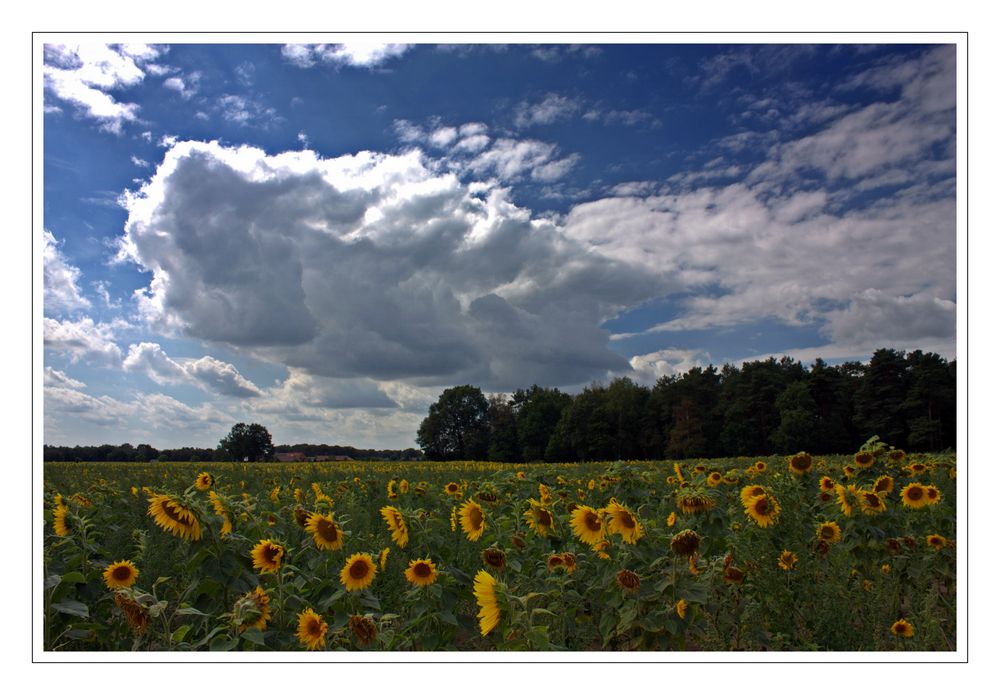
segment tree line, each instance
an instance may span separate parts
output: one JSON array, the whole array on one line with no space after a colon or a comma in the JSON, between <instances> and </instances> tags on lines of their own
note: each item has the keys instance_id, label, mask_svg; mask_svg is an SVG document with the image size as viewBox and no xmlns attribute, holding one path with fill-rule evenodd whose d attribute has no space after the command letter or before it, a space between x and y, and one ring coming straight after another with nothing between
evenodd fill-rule
<instances>
[{"instance_id":1,"label":"tree line","mask_svg":"<svg viewBox=\"0 0 1000 695\"><path fill-rule=\"evenodd\" d=\"M705 368L695 367L681 375L663 376L650 388L624 377L609 384L594 384L575 395L536 385L507 394L487 395L470 384L444 390L419 427L417 441L428 460L563 461L713 457L742 455L759 456L803 450L820 454L853 453L861 443L876 435L895 446L916 451L936 451L955 448L957 434L956 363L931 352L878 349L868 363L850 362L832 366L818 358L809 368L788 357Z\"/></svg>"}]
</instances>

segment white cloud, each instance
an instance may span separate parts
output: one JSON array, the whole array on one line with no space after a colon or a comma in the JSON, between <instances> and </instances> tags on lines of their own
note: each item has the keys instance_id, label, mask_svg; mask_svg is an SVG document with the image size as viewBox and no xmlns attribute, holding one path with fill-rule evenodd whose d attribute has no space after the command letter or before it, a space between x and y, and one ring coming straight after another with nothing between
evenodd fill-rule
<instances>
[{"instance_id":1,"label":"white cloud","mask_svg":"<svg viewBox=\"0 0 1000 695\"><path fill-rule=\"evenodd\" d=\"M571 118L580 108L580 104L576 99L550 92L542 101L535 103L521 102L515 109L514 122L517 127L522 128L538 125L546 125Z\"/></svg>"},{"instance_id":2,"label":"white cloud","mask_svg":"<svg viewBox=\"0 0 1000 695\"><path fill-rule=\"evenodd\" d=\"M352 43L339 44L285 44L282 49L282 56L288 61L300 68L308 68L320 63L332 64L336 66L366 67L373 68L402 55L411 48L412 44Z\"/></svg>"},{"instance_id":3,"label":"white cloud","mask_svg":"<svg viewBox=\"0 0 1000 695\"><path fill-rule=\"evenodd\" d=\"M149 162L134 155L130 156L131 161L134 165L138 167L147 168L150 166Z\"/></svg>"},{"instance_id":4,"label":"white cloud","mask_svg":"<svg viewBox=\"0 0 1000 695\"><path fill-rule=\"evenodd\" d=\"M44 373L44 386L49 387L58 387L78 389L85 387L84 383L70 377L63 372L46 366Z\"/></svg>"},{"instance_id":5,"label":"white cloud","mask_svg":"<svg viewBox=\"0 0 1000 695\"><path fill-rule=\"evenodd\" d=\"M630 365L633 370L632 378L641 383L655 383L659 378L664 376L681 375L696 367L706 367L712 363L711 355L706 351L695 349L687 349L667 348L645 354L637 355L630 359Z\"/></svg>"},{"instance_id":6,"label":"white cloud","mask_svg":"<svg viewBox=\"0 0 1000 695\"><path fill-rule=\"evenodd\" d=\"M91 317L84 317L75 322L69 320L61 321L45 317L43 319L45 348L67 355L72 363L81 361L101 366L116 367L121 364L121 349L113 342L113 330L110 325L102 323L95 324Z\"/></svg>"},{"instance_id":7,"label":"white cloud","mask_svg":"<svg viewBox=\"0 0 1000 695\"><path fill-rule=\"evenodd\" d=\"M47 431L57 423L64 424L70 420L79 420L87 424L105 426L124 424L133 413L131 406L109 396L91 396L75 389L61 386L45 386L43 392L46 427L46 442L53 440Z\"/></svg>"},{"instance_id":8,"label":"white cloud","mask_svg":"<svg viewBox=\"0 0 1000 695\"><path fill-rule=\"evenodd\" d=\"M72 104L84 115L98 121L102 129L118 134L124 123L137 120L138 104L118 102L110 92L137 86L144 78L144 64L160 55L162 49L144 45L111 46L100 44L59 45L47 44L45 50L44 80L46 89L57 98Z\"/></svg>"},{"instance_id":9,"label":"white cloud","mask_svg":"<svg viewBox=\"0 0 1000 695\"><path fill-rule=\"evenodd\" d=\"M68 313L88 308L92 305L81 293L78 283L81 276L80 269L69 264L59 249L59 245L52 233L45 229L43 250L44 304L45 311L51 313Z\"/></svg>"},{"instance_id":10,"label":"white cloud","mask_svg":"<svg viewBox=\"0 0 1000 695\"><path fill-rule=\"evenodd\" d=\"M159 385L190 383L206 391L229 397L244 398L261 396L262 392L258 387L241 375L234 365L209 356L193 359L174 360L165 353L159 344L146 342L129 346L129 353L122 365L125 370L144 374Z\"/></svg>"},{"instance_id":11,"label":"white cloud","mask_svg":"<svg viewBox=\"0 0 1000 695\"><path fill-rule=\"evenodd\" d=\"M201 73L196 71L182 77L178 76L172 76L163 81L163 85L166 89L177 92L184 100L188 100L197 93L201 77Z\"/></svg>"},{"instance_id":12,"label":"white cloud","mask_svg":"<svg viewBox=\"0 0 1000 695\"><path fill-rule=\"evenodd\" d=\"M251 126L265 127L281 118L273 107L268 107L253 97L241 95L226 94L219 97L216 102L216 108L225 120L244 126Z\"/></svg>"}]
</instances>

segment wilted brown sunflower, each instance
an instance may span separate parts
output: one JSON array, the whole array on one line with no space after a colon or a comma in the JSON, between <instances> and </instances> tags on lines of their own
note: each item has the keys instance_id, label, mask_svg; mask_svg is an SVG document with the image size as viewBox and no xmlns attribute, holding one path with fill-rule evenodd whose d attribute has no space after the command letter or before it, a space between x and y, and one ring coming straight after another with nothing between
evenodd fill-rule
<instances>
[{"instance_id":1,"label":"wilted brown sunflower","mask_svg":"<svg viewBox=\"0 0 1000 695\"><path fill-rule=\"evenodd\" d=\"M506 557L504 551L496 547L492 547L484 550L482 554L482 561L488 566L496 570L501 571L506 567Z\"/></svg>"},{"instance_id":2,"label":"wilted brown sunflower","mask_svg":"<svg viewBox=\"0 0 1000 695\"><path fill-rule=\"evenodd\" d=\"M672 551L678 556L685 557L695 554L698 550L700 542L700 538L697 533L691 530L683 530L677 534L671 539L670 546Z\"/></svg>"},{"instance_id":3,"label":"wilted brown sunflower","mask_svg":"<svg viewBox=\"0 0 1000 695\"><path fill-rule=\"evenodd\" d=\"M630 570L622 569L616 575L616 582L624 591L631 593L639 590L641 582L639 576Z\"/></svg>"},{"instance_id":4,"label":"wilted brown sunflower","mask_svg":"<svg viewBox=\"0 0 1000 695\"><path fill-rule=\"evenodd\" d=\"M369 616L353 615L349 618L348 625L359 646L365 646L375 640L378 633L376 624Z\"/></svg>"}]
</instances>

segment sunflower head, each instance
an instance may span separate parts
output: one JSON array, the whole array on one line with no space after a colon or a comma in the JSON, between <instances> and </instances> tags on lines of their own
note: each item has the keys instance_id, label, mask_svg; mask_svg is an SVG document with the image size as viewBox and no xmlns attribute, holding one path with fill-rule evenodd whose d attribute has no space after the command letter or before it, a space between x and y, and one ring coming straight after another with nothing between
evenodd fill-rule
<instances>
[{"instance_id":1,"label":"sunflower head","mask_svg":"<svg viewBox=\"0 0 1000 695\"><path fill-rule=\"evenodd\" d=\"M565 552L562 554L563 566L567 574L571 574L577 570L577 562L576 555L571 552Z\"/></svg>"},{"instance_id":2,"label":"sunflower head","mask_svg":"<svg viewBox=\"0 0 1000 695\"><path fill-rule=\"evenodd\" d=\"M794 552L787 550L783 550L778 559L778 564L779 568L785 571L790 571L794 569L794 567L798 560L797 556Z\"/></svg>"},{"instance_id":3,"label":"sunflower head","mask_svg":"<svg viewBox=\"0 0 1000 695\"><path fill-rule=\"evenodd\" d=\"M776 499L770 495L764 494L750 499L745 505L745 514L761 528L766 528L775 523L781 509Z\"/></svg>"},{"instance_id":4,"label":"sunflower head","mask_svg":"<svg viewBox=\"0 0 1000 695\"><path fill-rule=\"evenodd\" d=\"M864 513L868 515L873 515L886 511L886 506L883 497L874 491L859 491L858 498L861 504L861 508Z\"/></svg>"},{"instance_id":5,"label":"sunflower head","mask_svg":"<svg viewBox=\"0 0 1000 695\"><path fill-rule=\"evenodd\" d=\"M325 515L314 513L308 515L304 529L312 535L316 547L321 550L338 550L343 547L344 535L338 523L333 520L332 513Z\"/></svg>"},{"instance_id":6,"label":"sunflower head","mask_svg":"<svg viewBox=\"0 0 1000 695\"><path fill-rule=\"evenodd\" d=\"M744 506L746 505L754 498L767 494L767 490L764 486L758 485L748 485L743 487L740 493L740 499Z\"/></svg>"},{"instance_id":7,"label":"sunflower head","mask_svg":"<svg viewBox=\"0 0 1000 695\"><path fill-rule=\"evenodd\" d=\"M438 573L435 564L428 558L426 559L415 559L410 562L408 568L404 571L404 575L408 582L416 586L428 586L434 583L437 579Z\"/></svg>"},{"instance_id":8,"label":"sunflower head","mask_svg":"<svg viewBox=\"0 0 1000 695\"><path fill-rule=\"evenodd\" d=\"M906 459L906 454L904 450L893 449L888 452L888 459L894 463L898 463Z\"/></svg>"},{"instance_id":9,"label":"sunflower head","mask_svg":"<svg viewBox=\"0 0 1000 695\"><path fill-rule=\"evenodd\" d=\"M620 535L627 544L634 544L645 534L641 523L632 511L620 504L613 497L604 511L607 516L608 532Z\"/></svg>"},{"instance_id":10,"label":"sunflower head","mask_svg":"<svg viewBox=\"0 0 1000 695\"><path fill-rule=\"evenodd\" d=\"M450 496L461 497L462 493L461 487L458 483L454 482L450 482L445 485L444 489L444 493Z\"/></svg>"},{"instance_id":11,"label":"sunflower head","mask_svg":"<svg viewBox=\"0 0 1000 695\"><path fill-rule=\"evenodd\" d=\"M213 476L207 472L202 472L197 477L195 481L195 485L198 490L205 491L209 490L212 486L214 482Z\"/></svg>"},{"instance_id":12,"label":"sunflower head","mask_svg":"<svg viewBox=\"0 0 1000 695\"><path fill-rule=\"evenodd\" d=\"M755 472L760 473L766 472L767 468L766 462L759 460L754 463L753 467Z\"/></svg>"},{"instance_id":13,"label":"sunflower head","mask_svg":"<svg viewBox=\"0 0 1000 695\"><path fill-rule=\"evenodd\" d=\"M918 482L908 483L901 491L900 496L904 506L914 509L920 508L928 504L928 497L926 488Z\"/></svg>"},{"instance_id":14,"label":"sunflower head","mask_svg":"<svg viewBox=\"0 0 1000 695\"><path fill-rule=\"evenodd\" d=\"M482 561L489 567L496 570L501 571L506 567L506 557L504 551L496 547L492 547L484 550L482 554Z\"/></svg>"},{"instance_id":15,"label":"sunflower head","mask_svg":"<svg viewBox=\"0 0 1000 695\"><path fill-rule=\"evenodd\" d=\"M196 541L200 540L202 532L200 524L193 511L189 509L170 496L159 494L149 498L148 515L152 517L155 523L163 529L186 540Z\"/></svg>"},{"instance_id":16,"label":"sunflower head","mask_svg":"<svg viewBox=\"0 0 1000 695\"><path fill-rule=\"evenodd\" d=\"M326 642L326 634L328 627L327 623L311 608L308 608L298 615L298 626L296 634L301 644L310 650L315 650L323 648Z\"/></svg>"},{"instance_id":17,"label":"sunflower head","mask_svg":"<svg viewBox=\"0 0 1000 695\"><path fill-rule=\"evenodd\" d=\"M72 526L68 522L67 516L69 512L69 507L64 504L57 504L53 510L53 529L57 536L64 537L70 535Z\"/></svg>"},{"instance_id":18,"label":"sunflower head","mask_svg":"<svg viewBox=\"0 0 1000 695\"><path fill-rule=\"evenodd\" d=\"M122 591L116 591L114 594L114 601L116 605L122 612L130 629L136 637L143 635L147 630L151 620L151 617L147 608L127 595L128 592Z\"/></svg>"},{"instance_id":19,"label":"sunflower head","mask_svg":"<svg viewBox=\"0 0 1000 695\"><path fill-rule=\"evenodd\" d=\"M124 560L109 564L102 575L107 588L114 590L131 587L134 584L139 574L138 570L131 561Z\"/></svg>"},{"instance_id":20,"label":"sunflower head","mask_svg":"<svg viewBox=\"0 0 1000 695\"><path fill-rule=\"evenodd\" d=\"M837 543L841 537L841 530L839 526L836 522L822 522L817 526L816 535L819 540L827 544Z\"/></svg>"},{"instance_id":21,"label":"sunflower head","mask_svg":"<svg viewBox=\"0 0 1000 695\"><path fill-rule=\"evenodd\" d=\"M937 534L934 534L927 536L926 540L928 546L936 550L940 550L945 547L947 543L946 539L942 536Z\"/></svg>"},{"instance_id":22,"label":"sunflower head","mask_svg":"<svg viewBox=\"0 0 1000 695\"><path fill-rule=\"evenodd\" d=\"M348 625L359 646L366 646L377 638L378 631L375 623L369 616L353 615L349 618Z\"/></svg>"},{"instance_id":23,"label":"sunflower head","mask_svg":"<svg viewBox=\"0 0 1000 695\"><path fill-rule=\"evenodd\" d=\"M724 568L723 573L723 581L730 584L742 584L745 578L745 573L733 565L731 565Z\"/></svg>"},{"instance_id":24,"label":"sunflower head","mask_svg":"<svg viewBox=\"0 0 1000 695\"><path fill-rule=\"evenodd\" d=\"M554 516L550 511L534 500L529 499L530 507L523 515L527 521L529 526L534 530L536 534L543 537L552 532L555 524Z\"/></svg>"},{"instance_id":25,"label":"sunflower head","mask_svg":"<svg viewBox=\"0 0 1000 695\"><path fill-rule=\"evenodd\" d=\"M852 485L846 487L838 483L835 487L837 497L840 508L844 516L851 516L853 511L856 500L856 487Z\"/></svg>"},{"instance_id":26,"label":"sunflower head","mask_svg":"<svg viewBox=\"0 0 1000 695\"><path fill-rule=\"evenodd\" d=\"M894 479L886 474L876 479L873 485L873 491L879 494L886 494L891 493L894 487Z\"/></svg>"},{"instance_id":27,"label":"sunflower head","mask_svg":"<svg viewBox=\"0 0 1000 695\"><path fill-rule=\"evenodd\" d=\"M551 572L564 567L564 562L563 558L561 554L551 554L547 559L546 563L547 569Z\"/></svg>"},{"instance_id":28,"label":"sunflower head","mask_svg":"<svg viewBox=\"0 0 1000 695\"><path fill-rule=\"evenodd\" d=\"M675 611L678 616L681 620L684 620L686 615L686 611L688 604L685 599L681 598L675 604Z\"/></svg>"},{"instance_id":29,"label":"sunflower head","mask_svg":"<svg viewBox=\"0 0 1000 695\"><path fill-rule=\"evenodd\" d=\"M618 586L628 593L634 593L640 588L641 582L640 577L629 569L621 569L616 575L616 582Z\"/></svg>"},{"instance_id":30,"label":"sunflower head","mask_svg":"<svg viewBox=\"0 0 1000 695\"><path fill-rule=\"evenodd\" d=\"M911 623L905 619L900 619L895 622L890 629L891 633L896 637L909 638L913 637L914 633L914 629Z\"/></svg>"},{"instance_id":31,"label":"sunflower head","mask_svg":"<svg viewBox=\"0 0 1000 695\"><path fill-rule=\"evenodd\" d=\"M937 505L941 500L941 494L939 489L935 485L931 484L924 487L928 506L929 505Z\"/></svg>"},{"instance_id":32,"label":"sunflower head","mask_svg":"<svg viewBox=\"0 0 1000 695\"><path fill-rule=\"evenodd\" d=\"M796 475L803 475L809 471L812 467L812 458L808 453L800 452L792 456L789 459L788 467L791 472Z\"/></svg>"},{"instance_id":33,"label":"sunflower head","mask_svg":"<svg viewBox=\"0 0 1000 695\"><path fill-rule=\"evenodd\" d=\"M866 469L872 466L875 462L875 457L870 451L856 453L854 459L854 464L860 468Z\"/></svg>"},{"instance_id":34,"label":"sunflower head","mask_svg":"<svg viewBox=\"0 0 1000 695\"><path fill-rule=\"evenodd\" d=\"M460 524L469 541L478 541L486 530L486 518L482 507L475 501L468 499L461 507L459 513Z\"/></svg>"},{"instance_id":35,"label":"sunflower head","mask_svg":"<svg viewBox=\"0 0 1000 695\"><path fill-rule=\"evenodd\" d=\"M836 484L834 480L828 476L823 476L819 482L819 490L829 492L835 490Z\"/></svg>"},{"instance_id":36,"label":"sunflower head","mask_svg":"<svg viewBox=\"0 0 1000 695\"><path fill-rule=\"evenodd\" d=\"M270 598L266 591L257 585L254 590L242 595L236 602L233 608L232 615L233 624L242 632L254 628L263 631L271 618Z\"/></svg>"},{"instance_id":37,"label":"sunflower head","mask_svg":"<svg viewBox=\"0 0 1000 695\"><path fill-rule=\"evenodd\" d=\"M723 482L723 476L719 471L714 471L709 474L706 480L707 484L711 487L715 487Z\"/></svg>"},{"instance_id":38,"label":"sunflower head","mask_svg":"<svg viewBox=\"0 0 1000 695\"><path fill-rule=\"evenodd\" d=\"M375 564L371 556L367 553L355 553L348 558L340 574L340 581L348 591L356 591L365 589L373 582L376 572Z\"/></svg>"},{"instance_id":39,"label":"sunflower head","mask_svg":"<svg viewBox=\"0 0 1000 695\"><path fill-rule=\"evenodd\" d=\"M700 542L700 538L697 533L691 530L683 530L674 536L671 540L670 545L671 549L676 555L684 557L694 555L698 550Z\"/></svg>"},{"instance_id":40,"label":"sunflower head","mask_svg":"<svg viewBox=\"0 0 1000 695\"><path fill-rule=\"evenodd\" d=\"M406 520L402 513L396 508L392 506L386 506L381 509L380 513L386 523L392 539L401 549L407 546L409 538L408 528Z\"/></svg>"},{"instance_id":41,"label":"sunflower head","mask_svg":"<svg viewBox=\"0 0 1000 695\"><path fill-rule=\"evenodd\" d=\"M479 570L475 577L473 587L473 593L480 610L477 615L479 620L481 635L484 637L499 625L501 616L500 602L498 596L498 582L494 577L484 570Z\"/></svg>"},{"instance_id":42,"label":"sunflower head","mask_svg":"<svg viewBox=\"0 0 1000 695\"><path fill-rule=\"evenodd\" d=\"M269 573L274 573L280 568L285 552L285 548L281 545L276 543L269 539L265 539L258 542L251 551L251 556L254 568L259 570L260 574Z\"/></svg>"},{"instance_id":43,"label":"sunflower head","mask_svg":"<svg viewBox=\"0 0 1000 695\"><path fill-rule=\"evenodd\" d=\"M592 546L605 537L606 529L600 513L592 507L584 505L580 505L571 512L570 525L575 536L588 545Z\"/></svg>"}]
</instances>

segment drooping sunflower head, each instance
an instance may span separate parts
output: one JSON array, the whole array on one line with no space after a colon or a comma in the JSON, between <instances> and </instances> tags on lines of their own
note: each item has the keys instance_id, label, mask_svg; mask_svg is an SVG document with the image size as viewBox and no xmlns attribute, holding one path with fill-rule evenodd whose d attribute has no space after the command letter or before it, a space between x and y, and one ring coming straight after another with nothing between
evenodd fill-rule
<instances>
[{"instance_id":1,"label":"drooping sunflower head","mask_svg":"<svg viewBox=\"0 0 1000 695\"><path fill-rule=\"evenodd\" d=\"M348 625L356 640L359 646L366 646L377 638L378 631L375 622L369 616L353 615L349 618Z\"/></svg>"},{"instance_id":2,"label":"drooping sunflower head","mask_svg":"<svg viewBox=\"0 0 1000 695\"><path fill-rule=\"evenodd\" d=\"M479 610L477 616L479 620L481 635L485 636L498 626L501 618L500 602L498 596L498 582L494 577L484 570L479 570L474 579L473 591Z\"/></svg>"},{"instance_id":3,"label":"drooping sunflower head","mask_svg":"<svg viewBox=\"0 0 1000 695\"><path fill-rule=\"evenodd\" d=\"M53 529L57 536L64 537L68 536L71 530L71 526L68 522L67 516L69 512L69 506L62 504L57 504L53 510Z\"/></svg>"},{"instance_id":4,"label":"drooping sunflower head","mask_svg":"<svg viewBox=\"0 0 1000 695\"><path fill-rule=\"evenodd\" d=\"M876 479L873 485L873 491L878 494L887 494L891 493L894 487L894 479L886 474Z\"/></svg>"},{"instance_id":5,"label":"drooping sunflower head","mask_svg":"<svg viewBox=\"0 0 1000 695\"><path fill-rule=\"evenodd\" d=\"M928 504L928 497L926 488L919 483L913 482L904 487L901 491L900 495L902 502L906 507L915 509L920 508Z\"/></svg>"},{"instance_id":6,"label":"drooping sunflower head","mask_svg":"<svg viewBox=\"0 0 1000 695\"><path fill-rule=\"evenodd\" d=\"M390 506L381 508L380 513L385 521L390 532L392 540L401 548L405 548L408 543L409 538L407 522L404 516L397 508Z\"/></svg>"},{"instance_id":7,"label":"drooping sunflower head","mask_svg":"<svg viewBox=\"0 0 1000 695\"><path fill-rule=\"evenodd\" d=\"M148 515L152 517L155 524L174 535L186 540L196 541L200 540L202 532L200 524L194 513L169 495L157 494L149 498Z\"/></svg>"},{"instance_id":8,"label":"drooping sunflower head","mask_svg":"<svg viewBox=\"0 0 1000 695\"><path fill-rule=\"evenodd\" d=\"M116 605L122 612L125 617L127 623L135 636L141 636L146 632L150 623L151 619L148 609L125 594L128 592L118 592L116 591L114 595L114 601Z\"/></svg>"},{"instance_id":9,"label":"drooping sunflower head","mask_svg":"<svg viewBox=\"0 0 1000 695\"><path fill-rule=\"evenodd\" d=\"M904 450L893 449L888 452L888 459L894 463L898 463L906 459L906 454Z\"/></svg>"},{"instance_id":10,"label":"drooping sunflower head","mask_svg":"<svg viewBox=\"0 0 1000 695\"><path fill-rule=\"evenodd\" d=\"M694 555L698 550L701 540L698 534L692 530L683 530L674 536L671 540L670 545L671 549L676 555L684 557Z\"/></svg>"},{"instance_id":11,"label":"drooping sunflower head","mask_svg":"<svg viewBox=\"0 0 1000 695\"><path fill-rule=\"evenodd\" d=\"M348 558L340 574L340 581L348 591L356 591L365 589L373 582L376 572L376 566L371 556L367 553L355 553Z\"/></svg>"},{"instance_id":12,"label":"drooping sunflower head","mask_svg":"<svg viewBox=\"0 0 1000 695\"><path fill-rule=\"evenodd\" d=\"M581 505L572 511L570 518L570 525L575 536L588 545L592 546L605 537L606 530L599 511L589 506Z\"/></svg>"},{"instance_id":13,"label":"drooping sunflower head","mask_svg":"<svg viewBox=\"0 0 1000 695\"><path fill-rule=\"evenodd\" d=\"M561 554L550 554L546 561L546 565L549 571L551 572L563 567L564 563L563 558Z\"/></svg>"},{"instance_id":14,"label":"drooping sunflower head","mask_svg":"<svg viewBox=\"0 0 1000 695\"><path fill-rule=\"evenodd\" d=\"M796 475L803 475L809 471L812 467L812 458L808 453L802 452L789 457L789 470Z\"/></svg>"},{"instance_id":15,"label":"drooping sunflower head","mask_svg":"<svg viewBox=\"0 0 1000 695\"><path fill-rule=\"evenodd\" d=\"M205 491L209 490L212 486L214 482L213 476L207 472L202 472L197 477L195 481L195 485L198 490Z\"/></svg>"},{"instance_id":16,"label":"drooping sunflower head","mask_svg":"<svg viewBox=\"0 0 1000 695\"><path fill-rule=\"evenodd\" d=\"M481 556L484 564L496 570L501 571L506 567L506 555L500 548L492 547L484 550Z\"/></svg>"},{"instance_id":17,"label":"drooping sunflower head","mask_svg":"<svg viewBox=\"0 0 1000 695\"><path fill-rule=\"evenodd\" d=\"M577 562L576 555L571 552L565 552L562 554L563 564L567 574L571 574L577 570Z\"/></svg>"},{"instance_id":18,"label":"drooping sunflower head","mask_svg":"<svg viewBox=\"0 0 1000 695\"><path fill-rule=\"evenodd\" d=\"M460 524L469 541L478 541L486 530L486 518L482 507L474 501L469 499L461 506L459 514Z\"/></svg>"},{"instance_id":19,"label":"drooping sunflower head","mask_svg":"<svg viewBox=\"0 0 1000 695\"><path fill-rule=\"evenodd\" d=\"M936 550L940 550L945 547L947 543L946 539L942 536L938 534L934 534L927 536L926 540L928 546Z\"/></svg>"},{"instance_id":20,"label":"drooping sunflower head","mask_svg":"<svg viewBox=\"0 0 1000 695\"><path fill-rule=\"evenodd\" d=\"M125 588L132 586L137 579L139 572L132 562L127 560L123 560L109 564L102 574L106 587L113 590Z\"/></svg>"},{"instance_id":21,"label":"drooping sunflower head","mask_svg":"<svg viewBox=\"0 0 1000 695\"><path fill-rule=\"evenodd\" d=\"M715 507L715 501L707 495L692 488L686 488L678 492L677 497L677 505L682 514L686 515L703 513L708 511Z\"/></svg>"},{"instance_id":22,"label":"drooping sunflower head","mask_svg":"<svg viewBox=\"0 0 1000 695\"><path fill-rule=\"evenodd\" d=\"M892 634L897 637L910 638L914 636L914 629L911 623L905 619L900 619L895 622L890 629Z\"/></svg>"},{"instance_id":23,"label":"drooping sunflower head","mask_svg":"<svg viewBox=\"0 0 1000 695\"><path fill-rule=\"evenodd\" d=\"M620 535L627 544L635 544L644 534L643 526L633 512L612 498L608 505L604 510L607 515L607 524L608 532Z\"/></svg>"},{"instance_id":24,"label":"drooping sunflower head","mask_svg":"<svg viewBox=\"0 0 1000 695\"><path fill-rule=\"evenodd\" d=\"M262 574L276 572L281 566L285 551L283 546L269 539L265 539L258 542L251 551L251 555L253 566L256 569Z\"/></svg>"},{"instance_id":25,"label":"drooping sunflower head","mask_svg":"<svg viewBox=\"0 0 1000 695\"><path fill-rule=\"evenodd\" d=\"M870 451L856 453L854 459L854 464L860 468L866 469L872 466L875 462L875 457Z\"/></svg>"},{"instance_id":26,"label":"drooping sunflower head","mask_svg":"<svg viewBox=\"0 0 1000 695\"><path fill-rule=\"evenodd\" d=\"M405 478L399 482L399 494L409 494L409 483Z\"/></svg>"},{"instance_id":27,"label":"drooping sunflower head","mask_svg":"<svg viewBox=\"0 0 1000 695\"><path fill-rule=\"evenodd\" d=\"M551 491L549 487L539 482L538 490L540 499L542 504L549 504L552 499L551 495Z\"/></svg>"},{"instance_id":28,"label":"drooping sunflower head","mask_svg":"<svg viewBox=\"0 0 1000 695\"><path fill-rule=\"evenodd\" d=\"M328 627L327 623L311 608L308 608L298 615L298 626L296 634L301 644L310 650L315 650L323 648L326 642L326 635Z\"/></svg>"},{"instance_id":29,"label":"drooping sunflower head","mask_svg":"<svg viewBox=\"0 0 1000 695\"><path fill-rule=\"evenodd\" d=\"M404 575L408 582L416 586L427 586L432 584L437 580L438 574L435 564L428 558L424 559L415 559L410 562L408 568L404 571Z\"/></svg>"},{"instance_id":30,"label":"drooping sunflower head","mask_svg":"<svg viewBox=\"0 0 1000 695\"><path fill-rule=\"evenodd\" d=\"M232 612L232 621L241 633L249 629L255 628L262 631L266 629L266 625L271 620L270 598L266 591L257 585L254 590L247 593L237 599Z\"/></svg>"},{"instance_id":31,"label":"drooping sunflower head","mask_svg":"<svg viewBox=\"0 0 1000 695\"><path fill-rule=\"evenodd\" d=\"M304 529L312 535L316 546L319 550L338 550L343 547L344 535L338 523L333 520L332 513L325 515L314 513L308 515Z\"/></svg>"},{"instance_id":32,"label":"drooping sunflower head","mask_svg":"<svg viewBox=\"0 0 1000 695\"><path fill-rule=\"evenodd\" d=\"M835 543L839 541L841 537L841 530L839 526L836 522L823 522L818 525L816 532L816 535L819 540L829 544Z\"/></svg>"},{"instance_id":33,"label":"drooping sunflower head","mask_svg":"<svg viewBox=\"0 0 1000 695\"><path fill-rule=\"evenodd\" d=\"M621 569L616 575L616 582L618 586L628 593L634 593L640 588L641 582L640 577L629 569Z\"/></svg>"},{"instance_id":34,"label":"drooping sunflower head","mask_svg":"<svg viewBox=\"0 0 1000 695\"><path fill-rule=\"evenodd\" d=\"M751 519L761 528L766 528L775 523L780 512L781 508L776 499L772 495L765 494L751 499L745 506L745 513Z\"/></svg>"},{"instance_id":35,"label":"drooping sunflower head","mask_svg":"<svg viewBox=\"0 0 1000 695\"><path fill-rule=\"evenodd\" d=\"M722 577L724 582L731 584L742 584L745 578L745 573L734 565L731 565L724 568Z\"/></svg>"},{"instance_id":36,"label":"drooping sunflower head","mask_svg":"<svg viewBox=\"0 0 1000 695\"><path fill-rule=\"evenodd\" d=\"M530 528L534 530L537 535L542 536L546 536L553 531L555 523L554 517L551 512L533 499L529 499L529 508L523 515L527 521Z\"/></svg>"},{"instance_id":37,"label":"drooping sunflower head","mask_svg":"<svg viewBox=\"0 0 1000 695\"><path fill-rule=\"evenodd\" d=\"M798 560L797 556L794 552L787 550L783 550L778 559L778 564L779 568L785 571L790 571L794 569L794 567Z\"/></svg>"}]
</instances>

